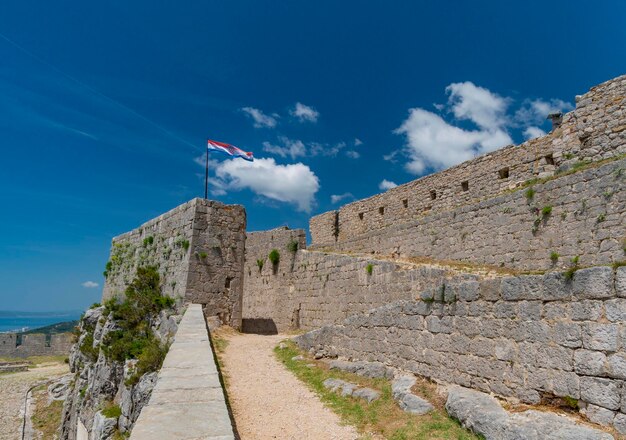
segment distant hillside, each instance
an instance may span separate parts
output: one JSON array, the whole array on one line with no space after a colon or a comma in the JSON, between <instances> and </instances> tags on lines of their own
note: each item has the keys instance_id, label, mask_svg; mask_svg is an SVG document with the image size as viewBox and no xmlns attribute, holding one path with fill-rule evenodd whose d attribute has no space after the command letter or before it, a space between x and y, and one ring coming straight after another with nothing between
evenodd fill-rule
<instances>
[{"instance_id":1,"label":"distant hillside","mask_svg":"<svg viewBox=\"0 0 626 440\"><path fill-rule=\"evenodd\" d=\"M44 334L48 335L60 333L72 332L77 324L78 326L78 321L66 321L42 327L31 329L20 334L33 334L35 333L40 334Z\"/></svg>"}]
</instances>

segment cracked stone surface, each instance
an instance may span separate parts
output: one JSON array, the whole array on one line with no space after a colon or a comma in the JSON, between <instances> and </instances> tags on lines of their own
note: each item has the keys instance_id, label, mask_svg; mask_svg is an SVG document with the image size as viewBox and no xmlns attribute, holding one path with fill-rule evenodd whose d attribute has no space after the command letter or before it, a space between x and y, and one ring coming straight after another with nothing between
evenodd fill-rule
<instances>
[{"instance_id":1,"label":"cracked stone surface","mask_svg":"<svg viewBox=\"0 0 626 440\"><path fill-rule=\"evenodd\" d=\"M568 417L554 413L529 410L518 413L510 413L503 409L499 402L488 394L453 385L450 389L445 407L449 414L460 421L464 427L484 436L488 440L602 440L614 440L613 436L609 434L578 423Z\"/></svg>"}]
</instances>

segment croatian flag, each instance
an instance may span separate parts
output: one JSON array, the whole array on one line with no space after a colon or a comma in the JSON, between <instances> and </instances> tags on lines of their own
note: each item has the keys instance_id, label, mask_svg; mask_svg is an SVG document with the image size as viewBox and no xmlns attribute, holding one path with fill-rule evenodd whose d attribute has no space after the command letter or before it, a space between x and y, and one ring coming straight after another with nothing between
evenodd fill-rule
<instances>
[{"instance_id":1,"label":"croatian flag","mask_svg":"<svg viewBox=\"0 0 626 440\"><path fill-rule=\"evenodd\" d=\"M252 152L246 152L234 146L229 144L211 140L207 140L207 147L209 151L216 151L224 153L232 157L240 157L248 161L252 161L254 160Z\"/></svg>"}]
</instances>

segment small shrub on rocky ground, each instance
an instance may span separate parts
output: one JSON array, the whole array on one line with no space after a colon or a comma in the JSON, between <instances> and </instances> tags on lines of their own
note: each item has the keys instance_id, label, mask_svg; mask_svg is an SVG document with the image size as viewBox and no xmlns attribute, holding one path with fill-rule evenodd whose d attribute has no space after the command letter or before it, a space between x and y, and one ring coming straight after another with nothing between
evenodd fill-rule
<instances>
[{"instance_id":1,"label":"small shrub on rocky ground","mask_svg":"<svg viewBox=\"0 0 626 440\"><path fill-rule=\"evenodd\" d=\"M104 416L108 418L112 418L116 419L120 417L122 412L120 406L110 401L105 403L101 411Z\"/></svg>"},{"instance_id":2,"label":"small shrub on rocky ground","mask_svg":"<svg viewBox=\"0 0 626 440\"><path fill-rule=\"evenodd\" d=\"M155 337L151 327L156 318L162 310L172 308L175 302L173 298L161 294L160 283L160 277L155 267L139 267L136 276L126 290L124 299L120 302L116 299L109 300L105 303L106 313L111 315L119 328L108 333L104 338L102 345L102 350L109 359L122 362L128 359L137 359L134 375L130 379L131 384L135 382L145 373L158 370L161 366L168 348Z\"/></svg>"},{"instance_id":3,"label":"small shrub on rocky ground","mask_svg":"<svg viewBox=\"0 0 626 440\"><path fill-rule=\"evenodd\" d=\"M390 380L384 379L372 379L341 371L330 370L325 362L313 360L289 341L284 349L275 348L275 355L295 376L313 390L327 406L341 417L343 421L354 426L365 436L361 438L383 438L393 440L411 440L426 439L461 440L480 439L480 437L464 429L453 419L449 417L443 408L444 401L437 395L434 385L427 381L419 381L412 391L430 401L436 408L434 412L421 416L413 415L402 411L392 397ZM362 386L372 388L381 392L380 398L368 404L365 400L333 392L323 386L323 382L329 378L339 378ZM303 355L303 360L294 360L293 357Z\"/></svg>"}]
</instances>

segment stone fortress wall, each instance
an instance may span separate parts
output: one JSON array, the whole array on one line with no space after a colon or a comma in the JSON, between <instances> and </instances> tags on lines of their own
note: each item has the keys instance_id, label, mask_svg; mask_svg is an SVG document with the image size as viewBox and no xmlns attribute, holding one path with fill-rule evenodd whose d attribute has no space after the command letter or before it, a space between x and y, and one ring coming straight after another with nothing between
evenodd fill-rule
<instances>
[{"instance_id":1,"label":"stone fortress wall","mask_svg":"<svg viewBox=\"0 0 626 440\"><path fill-rule=\"evenodd\" d=\"M246 217L244 208L239 205L227 205L217 202L195 198L129 232L114 238L103 292L103 301L123 293L139 266L157 266L161 277L163 293L187 302L203 304L208 315L218 316L222 322L237 328L241 328L241 304Z\"/></svg>"},{"instance_id":2,"label":"stone fortress wall","mask_svg":"<svg viewBox=\"0 0 626 440\"><path fill-rule=\"evenodd\" d=\"M514 396L528 403L540 403L543 398L555 396L573 399L592 421L626 430L626 268L595 267L576 271L572 280L567 280L561 273L467 280L461 283L444 281L440 290L426 291L412 300L396 301L360 314L355 314L337 325L327 326L296 338L299 345L326 355L369 361L378 361L426 377L494 393L501 396Z\"/></svg>"},{"instance_id":3,"label":"stone fortress wall","mask_svg":"<svg viewBox=\"0 0 626 440\"><path fill-rule=\"evenodd\" d=\"M549 248L543 236L552 234L536 234L538 238L525 234L532 228L535 203L527 207L520 193L517 198L508 194L527 185L530 180L557 177L585 162L622 157L626 154L626 76L622 76L592 88L589 92L576 98L576 110L564 115L561 125L546 136L490 153L438 173L421 178L372 197L345 205L337 211L326 212L311 219L310 228L313 249L339 249L347 251L382 253L396 252L401 255L418 255L501 264L514 268L529 269L546 269L546 255L522 259L517 249L524 248L523 255ZM569 200L564 194L569 188L580 201L592 197L586 204L595 206L588 215L595 215L591 222L604 212L604 217L612 216L615 223L624 227L623 193L617 202L608 196L615 189L606 187L598 194L593 192L600 189L594 181L578 195L586 181L575 180L547 183L547 190L560 189L561 193L551 196L544 191L542 203L564 203ZM575 253L592 264L606 264L620 254L609 250L620 237L612 232L588 239L577 248L570 246L562 250L567 257ZM553 225L553 232L558 230L563 242L576 242L579 237L563 234L571 231L578 236L587 225L570 227L569 222L582 218L579 208L558 213L569 217L564 225ZM510 216L499 215L496 205L516 211ZM611 186L625 185L622 173ZM489 217L482 209L493 199ZM451 221L460 213L464 223ZM466 247L461 241L469 237L471 242ZM488 243L485 249L473 250L484 243ZM453 222L456 233L449 237ZM449 230L436 236L439 228ZM491 258L492 251L498 247L495 258ZM606 202L598 197L606 194ZM510 229L516 234L511 238Z\"/></svg>"},{"instance_id":4,"label":"stone fortress wall","mask_svg":"<svg viewBox=\"0 0 626 440\"><path fill-rule=\"evenodd\" d=\"M578 99L576 110L564 116L562 125L546 136L515 147L509 147L311 219L312 245L282 259L276 268L257 267L256 259L266 259L272 247L287 254L286 244L305 231L283 229L247 234L244 276L243 321L266 322L262 330L284 331L297 328L312 331L298 338L300 345L321 354L357 360L374 360L438 380L455 383L533 403L552 396L574 399L591 420L626 431L626 268L618 266L626 257L626 79L621 77L598 86ZM470 262L469 268L460 268L458 262Z\"/></svg>"},{"instance_id":5,"label":"stone fortress wall","mask_svg":"<svg viewBox=\"0 0 626 440\"><path fill-rule=\"evenodd\" d=\"M18 336L16 333L0 333L0 357L18 357L20 358L34 356L57 355L68 355L71 347L74 342L73 334L69 333L65 333L53 334L48 336L44 334L26 334Z\"/></svg>"}]
</instances>

